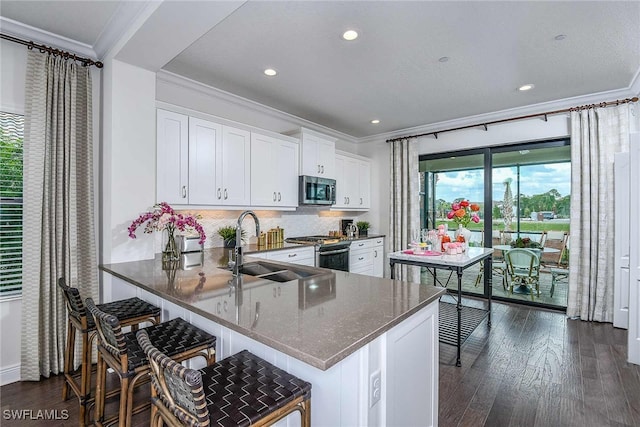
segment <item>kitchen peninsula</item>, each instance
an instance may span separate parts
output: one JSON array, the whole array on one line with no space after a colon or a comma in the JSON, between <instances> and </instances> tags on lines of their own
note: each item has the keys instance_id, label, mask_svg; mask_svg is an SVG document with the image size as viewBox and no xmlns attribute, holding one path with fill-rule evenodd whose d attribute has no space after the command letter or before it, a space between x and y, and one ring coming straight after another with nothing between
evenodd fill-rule
<instances>
[{"instance_id":1,"label":"kitchen peninsula","mask_svg":"<svg viewBox=\"0 0 640 427\"><path fill-rule=\"evenodd\" d=\"M438 300L445 290L441 288L338 271L268 261L286 268L292 267L306 278L279 281L243 274L234 279L228 268L228 249L212 248L204 251L202 265L189 269L163 270L160 259L102 265L101 269L110 275L111 296L115 298L134 295L161 306L163 320L181 317L218 336L217 358L221 359L242 350L247 349L312 384L312 426L438 425ZM267 263L246 252L245 266L253 261ZM295 425L297 418L291 416L288 422Z\"/></svg>"}]
</instances>

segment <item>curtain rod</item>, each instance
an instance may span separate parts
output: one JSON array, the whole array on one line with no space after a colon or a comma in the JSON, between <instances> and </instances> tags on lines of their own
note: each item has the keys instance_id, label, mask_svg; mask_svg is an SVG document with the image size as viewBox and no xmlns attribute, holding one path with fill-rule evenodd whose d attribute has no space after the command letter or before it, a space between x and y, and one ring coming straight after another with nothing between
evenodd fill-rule
<instances>
[{"instance_id":1,"label":"curtain rod","mask_svg":"<svg viewBox=\"0 0 640 427\"><path fill-rule=\"evenodd\" d=\"M401 137L394 138L386 140L386 143L425 136L432 135L437 139L440 133L448 132L472 128L483 126L486 132L488 129L488 125L538 117L542 116L546 122L548 116L552 115L598 107L605 107L613 105L617 105L639 101L637 97L620 100L606 102L602 102L598 104L591 104L575 107L541 113L533 114L498 120L471 125L431 132Z\"/></svg>"},{"instance_id":2,"label":"curtain rod","mask_svg":"<svg viewBox=\"0 0 640 427\"><path fill-rule=\"evenodd\" d=\"M47 52L59 56L67 60L71 59L82 62L84 66L90 66L94 65L99 69L103 68L103 63L99 61L95 61L89 58L79 56L66 51L43 45L37 44L32 41L28 41L15 37L1 33L0 34L0 38L20 44L27 46L28 50L37 49L42 53Z\"/></svg>"}]
</instances>

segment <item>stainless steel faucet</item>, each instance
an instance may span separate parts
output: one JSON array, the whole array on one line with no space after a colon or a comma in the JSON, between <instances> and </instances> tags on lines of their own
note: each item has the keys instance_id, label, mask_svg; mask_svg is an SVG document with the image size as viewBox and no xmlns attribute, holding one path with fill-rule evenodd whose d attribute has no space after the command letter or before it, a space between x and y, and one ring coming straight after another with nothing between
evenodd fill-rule
<instances>
[{"instance_id":1,"label":"stainless steel faucet","mask_svg":"<svg viewBox=\"0 0 640 427\"><path fill-rule=\"evenodd\" d=\"M233 268L233 275L238 277L241 265L243 264L242 243L242 230L241 226L244 219L247 215L251 215L253 217L256 227L256 236L259 237L260 233L260 227L258 217L252 210L248 210L241 213L238 219L236 227L236 236L235 253L236 257L235 264Z\"/></svg>"}]
</instances>

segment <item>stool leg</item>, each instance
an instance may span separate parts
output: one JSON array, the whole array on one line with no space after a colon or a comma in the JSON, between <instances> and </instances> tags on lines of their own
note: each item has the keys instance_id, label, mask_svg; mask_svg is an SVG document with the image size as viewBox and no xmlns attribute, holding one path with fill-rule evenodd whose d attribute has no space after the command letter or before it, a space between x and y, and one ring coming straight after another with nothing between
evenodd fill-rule
<instances>
[{"instance_id":1,"label":"stool leg","mask_svg":"<svg viewBox=\"0 0 640 427\"><path fill-rule=\"evenodd\" d=\"M308 399L302 402L302 404L304 409L303 413L304 413L302 421L302 427L311 427L311 401L312 400Z\"/></svg>"},{"instance_id":2,"label":"stool leg","mask_svg":"<svg viewBox=\"0 0 640 427\"><path fill-rule=\"evenodd\" d=\"M81 378L81 383L80 387L81 391L80 402L80 417L84 426L84 422L86 415L86 411L89 395L91 376L91 343L92 339L89 339L89 333L83 331L82 336L82 355Z\"/></svg>"},{"instance_id":3,"label":"stool leg","mask_svg":"<svg viewBox=\"0 0 640 427\"><path fill-rule=\"evenodd\" d=\"M68 382L72 371L73 360L74 356L75 336L75 329L72 324L70 320L68 320L67 333L67 340L65 352L64 369L65 381L63 387L62 399L66 401L69 396L69 392L71 388Z\"/></svg>"},{"instance_id":4,"label":"stool leg","mask_svg":"<svg viewBox=\"0 0 640 427\"><path fill-rule=\"evenodd\" d=\"M95 424L99 426L101 425L104 417L105 393L106 373L106 364L102 358L100 352L98 352L97 361L97 371L95 405Z\"/></svg>"},{"instance_id":5,"label":"stool leg","mask_svg":"<svg viewBox=\"0 0 640 427\"><path fill-rule=\"evenodd\" d=\"M119 427L124 427L128 425L126 421L129 421L129 414L127 410L129 406L133 404L132 402L127 402L128 400L133 400L132 396L133 392L129 390L129 377L121 377L120 380L121 385L120 390L119 414L118 423ZM131 398L129 399L129 393L131 393Z\"/></svg>"}]
</instances>

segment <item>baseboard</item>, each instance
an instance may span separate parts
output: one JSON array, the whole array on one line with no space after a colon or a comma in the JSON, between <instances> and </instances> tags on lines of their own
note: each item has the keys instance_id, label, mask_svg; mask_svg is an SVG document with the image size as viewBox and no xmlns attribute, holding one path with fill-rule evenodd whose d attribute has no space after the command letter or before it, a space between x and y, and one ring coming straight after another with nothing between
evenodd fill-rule
<instances>
[{"instance_id":1,"label":"baseboard","mask_svg":"<svg viewBox=\"0 0 640 427\"><path fill-rule=\"evenodd\" d=\"M6 367L0 368L0 386L3 386L12 383L20 381L21 378L20 373L21 364L16 364Z\"/></svg>"}]
</instances>

